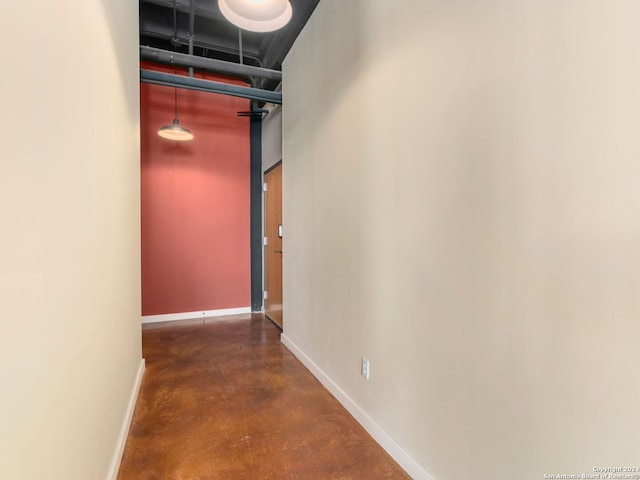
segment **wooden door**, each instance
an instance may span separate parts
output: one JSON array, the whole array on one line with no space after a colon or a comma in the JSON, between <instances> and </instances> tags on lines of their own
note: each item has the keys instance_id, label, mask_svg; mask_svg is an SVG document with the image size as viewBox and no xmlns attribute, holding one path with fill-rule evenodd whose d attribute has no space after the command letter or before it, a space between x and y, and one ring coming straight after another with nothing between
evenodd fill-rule
<instances>
[{"instance_id":1,"label":"wooden door","mask_svg":"<svg viewBox=\"0 0 640 480\"><path fill-rule=\"evenodd\" d=\"M271 320L281 327L283 326L283 319L282 270L282 261L283 257L282 244L282 164L280 163L265 174L266 189L265 194L265 231L266 243L264 247L265 257L265 313Z\"/></svg>"}]
</instances>

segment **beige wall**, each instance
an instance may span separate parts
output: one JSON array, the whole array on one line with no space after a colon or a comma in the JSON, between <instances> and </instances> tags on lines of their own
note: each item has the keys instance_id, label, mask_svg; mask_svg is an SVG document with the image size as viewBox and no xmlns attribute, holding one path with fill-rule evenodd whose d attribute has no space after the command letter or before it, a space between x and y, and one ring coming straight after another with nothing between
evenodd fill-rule
<instances>
[{"instance_id":1,"label":"beige wall","mask_svg":"<svg viewBox=\"0 0 640 480\"><path fill-rule=\"evenodd\" d=\"M592 467L637 465L640 391L640 82L640 3L634 0L448 1L323 0L284 64L284 262L285 335L313 361L394 440L435 479L540 479L545 474L592 473ZM359 374L361 355L371 360L371 378L367 383Z\"/></svg>"},{"instance_id":2,"label":"beige wall","mask_svg":"<svg viewBox=\"0 0 640 480\"><path fill-rule=\"evenodd\" d=\"M269 114L263 119L262 140L262 159L263 171L267 170L273 166L282 159L282 109L281 105L271 106Z\"/></svg>"},{"instance_id":3,"label":"beige wall","mask_svg":"<svg viewBox=\"0 0 640 480\"><path fill-rule=\"evenodd\" d=\"M125 0L38 2L12 2L3 11L5 45L0 90L2 94L0 200L0 389L0 478L22 480L93 480L106 478L141 357L140 337L139 230L139 118L137 30L138 3Z\"/></svg>"}]
</instances>

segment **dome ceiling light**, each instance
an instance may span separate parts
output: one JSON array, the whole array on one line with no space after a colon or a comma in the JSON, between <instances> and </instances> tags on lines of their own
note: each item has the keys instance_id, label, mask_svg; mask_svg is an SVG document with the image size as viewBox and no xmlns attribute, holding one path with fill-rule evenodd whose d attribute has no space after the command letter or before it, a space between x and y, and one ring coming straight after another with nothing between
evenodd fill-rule
<instances>
[{"instance_id":1,"label":"dome ceiling light","mask_svg":"<svg viewBox=\"0 0 640 480\"><path fill-rule=\"evenodd\" d=\"M292 7L289 0L218 0L218 4L221 11L225 18L235 25L244 30L256 32L270 32L281 28L289 22L292 16Z\"/></svg>"}]
</instances>

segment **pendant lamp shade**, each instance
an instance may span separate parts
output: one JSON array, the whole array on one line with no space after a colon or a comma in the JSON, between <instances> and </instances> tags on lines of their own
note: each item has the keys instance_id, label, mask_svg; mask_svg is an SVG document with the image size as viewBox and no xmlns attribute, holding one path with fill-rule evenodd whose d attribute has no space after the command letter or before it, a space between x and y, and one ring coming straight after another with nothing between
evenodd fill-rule
<instances>
[{"instance_id":1,"label":"pendant lamp shade","mask_svg":"<svg viewBox=\"0 0 640 480\"><path fill-rule=\"evenodd\" d=\"M174 117L173 123L169 125L164 126L159 129L158 134L159 136L168 140L177 141L189 141L193 140L194 136L192 132L188 129L180 125L178 119Z\"/></svg>"},{"instance_id":2,"label":"pendant lamp shade","mask_svg":"<svg viewBox=\"0 0 640 480\"><path fill-rule=\"evenodd\" d=\"M177 88L174 88L174 118L172 124L161 127L158 131L158 135L163 138L168 140L182 142L187 142L194 139L193 133L188 129L180 125L178 118Z\"/></svg>"},{"instance_id":3,"label":"pendant lamp shade","mask_svg":"<svg viewBox=\"0 0 640 480\"><path fill-rule=\"evenodd\" d=\"M292 16L292 8L289 0L218 0L219 7L223 15L232 23L242 29L257 32L269 32L281 28L288 23Z\"/></svg>"}]
</instances>

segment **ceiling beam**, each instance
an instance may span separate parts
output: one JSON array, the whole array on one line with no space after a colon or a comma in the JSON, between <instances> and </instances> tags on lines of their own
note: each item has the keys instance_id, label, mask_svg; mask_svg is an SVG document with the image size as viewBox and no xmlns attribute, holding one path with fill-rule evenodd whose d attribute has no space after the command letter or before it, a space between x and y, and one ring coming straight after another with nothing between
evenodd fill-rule
<instances>
[{"instance_id":1,"label":"ceiling beam","mask_svg":"<svg viewBox=\"0 0 640 480\"><path fill-rule=\"evenodd\" d=\"M178 75L141 69L140 74L141 82L146 83L170 87L176 87L213 93L223 94L233 96L277 104L282 104L282 94L278 92L234 85Z\"/></svg>"}]
</instances>

